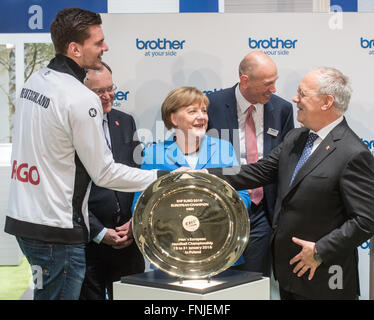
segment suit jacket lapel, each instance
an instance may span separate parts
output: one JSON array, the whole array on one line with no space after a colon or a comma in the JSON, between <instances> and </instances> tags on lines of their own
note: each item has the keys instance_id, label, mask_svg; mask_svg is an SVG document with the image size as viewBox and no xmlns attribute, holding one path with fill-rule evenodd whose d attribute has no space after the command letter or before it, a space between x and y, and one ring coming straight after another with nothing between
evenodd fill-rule
<instances>
[{"instance_id":1,"label":"suit jacket lapel","mask_svg":"<svg viewBox=\"0 0 374 320\"><path fill-rule=\"evenodd\" d=\"M335 144L331 134L329 134L320 144L318 147L309 158L296 175L294 180L291 186L291 188L296 185L307 175L327 157L336 149Z\"/></svg>"},{"instance_id":2,"label":"suit jacket lapel","mask_svg":"<svg viewBox=\"0 0 374 320\"><path fill-rule=\"evenodd\" d=\"M227 116L226 121L227 121L226 126L225 128L229 129L230 133L229 141L231 142L233 146L238 146L235 149L236 156L239 162L240 156L240 149L239 147L240 145L238 128L239 128L238 120L237 107L237 102L235 94L236 87L239 85L237 83L236 85L232 87L227 96L225 100L225 105L227 109L226 116Z\"/></svg>"},{"instance_id":3,"label":"suit jacket lapel","mask_svg":"<svg viewBox=\"0 0 374 320\"><path fill-rule=\"evenodd\" d=\"M308 174L331 154L333 153L336 148L335 142L341 139L345 131L348 127L346 120L345 119L332 130L320 144L307 161L300 169L295 178L291 186L290 187L290 191Z\"/></svg>"},{"instance_id":4,"label":"suit jacket lapel","mask_svg":"<svg viewBox=\"0 0 374 320\"><path fill-rule=\"evenodd\" d=\"M230 95L228 95L226 100L225 103L227 110L227 128L237 129L238 127L237 107L237 103L235 94L236 86L239 84L236 84L232 89L230 92Z\"/></svg>"},{"instance_id":5,"label":"suit jacket lapel","mask_svg":"<svg viewBox=\"0 0 374 320\"><path fill-rule=\"evenodd\" d=\"M121 141L121 134L120 130L119 123L114 114L109 113L107 114L108 122L108 126L109 130L111 147L112 148L113 158L118 152L120 147ZM118 126L116 123L117 120Z\"/></svg>"},{"instance_id":6,"label":"suit jacket lapel","mask_svg":"<svg viewBox=\"0 0 374 320\"><path fill-rule=\"evenodd\" d=\"M275 124L275 122L273 110L274 109L272 104L270 101L264 105L264 130L263 135L264 139L263 144L263 152L264 156L270 153L272 149L273 149L271 136L267 133L269 128L274 128Z\"/></svg>"},{"instance_id":7,"label":"suit jacket lapel","mask_svg":"<svg viewBox=\"0 0 374 320\"><path fill-rule=\"evenodd\" d=\"M286 168L281 168L281 172L282 178L278 182L280 186L281 194L278 195L282 200L290 190L289 186L293 173L302 153L308 136L309 130L305 129L305 130L301 132L299 137L295 141L291 151L289 152L288 157L288 164ZM295 182L294 180L293 186Z\"/></svg>"}]
</instances>

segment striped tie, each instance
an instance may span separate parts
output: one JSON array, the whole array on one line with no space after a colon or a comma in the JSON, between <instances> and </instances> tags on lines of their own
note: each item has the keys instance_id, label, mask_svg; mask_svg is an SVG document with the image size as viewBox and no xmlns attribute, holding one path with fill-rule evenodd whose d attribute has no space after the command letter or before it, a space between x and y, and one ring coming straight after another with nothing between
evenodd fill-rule
<instances>
[{"instance_id":1,"label":"striped tie","mask_svg":"<svg viewBox=\"0 0 374 320\"><path fill-rule=\"evenodd\" d=\"M296 175L299 170L305 163L308 159L311 154L312 149L314 142L318 137L318 135L314 133L310 132L307 140L302 154L297 164L291 179L290 185L291 185Z\"/></svg>"}]
</instances>

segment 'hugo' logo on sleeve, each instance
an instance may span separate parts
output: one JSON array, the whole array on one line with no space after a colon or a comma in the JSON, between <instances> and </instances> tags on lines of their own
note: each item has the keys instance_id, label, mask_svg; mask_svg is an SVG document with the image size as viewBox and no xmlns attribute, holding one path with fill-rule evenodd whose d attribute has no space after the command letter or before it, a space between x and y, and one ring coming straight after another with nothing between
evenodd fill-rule
<instances>
[{"instance_id":1,"label":"'hugo' logo on sleeve","mask_svg":"<svg viewBox=\"0 0 374 320\"><path fill-rule=\"evenodd\" d=\"M29 169L29 165L26 163L22 163L18 165L16 160L13 161L11 180L12 179L14 179L25 183L29 182L34 185L38 185L40 182L40 176L36 166L31 166Z\"/></svg>"}]
</instances>

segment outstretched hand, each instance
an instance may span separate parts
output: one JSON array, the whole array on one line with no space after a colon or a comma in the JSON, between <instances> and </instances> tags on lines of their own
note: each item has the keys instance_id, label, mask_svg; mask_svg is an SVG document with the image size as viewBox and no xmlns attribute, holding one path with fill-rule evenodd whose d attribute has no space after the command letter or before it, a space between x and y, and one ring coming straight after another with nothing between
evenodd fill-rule
<instances>
[{"instance_id":1,"label":"outstretched hand","mask_svg":"<svg viewBox=\"0 0 374 320\"><path fill-rule=\"evenodd\" d=\"M179 167L179 168L172 171L172 173L181 172L191 171L190 170L192 169L189 167Z\"/></svg>"}]
</instances>

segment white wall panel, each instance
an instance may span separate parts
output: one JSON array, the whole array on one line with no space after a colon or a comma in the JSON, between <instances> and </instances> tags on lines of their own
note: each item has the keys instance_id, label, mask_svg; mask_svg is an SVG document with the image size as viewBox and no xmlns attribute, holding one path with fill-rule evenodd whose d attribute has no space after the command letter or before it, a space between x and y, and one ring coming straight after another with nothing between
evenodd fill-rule
<instances>
[{"instance_id":1,"label":"white wall panel","mask_svg":"<svg viewBox=\"0 0 374 320\"><path fill-rule=\"evenodd\" d=\"M111 13L164 13L179 12L179 0L125 0L127 1L119 0L108 0L108 12Z\"/></svg>"}]
</instances>

